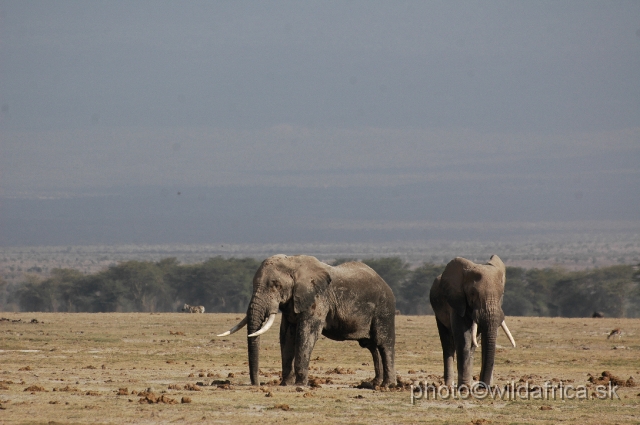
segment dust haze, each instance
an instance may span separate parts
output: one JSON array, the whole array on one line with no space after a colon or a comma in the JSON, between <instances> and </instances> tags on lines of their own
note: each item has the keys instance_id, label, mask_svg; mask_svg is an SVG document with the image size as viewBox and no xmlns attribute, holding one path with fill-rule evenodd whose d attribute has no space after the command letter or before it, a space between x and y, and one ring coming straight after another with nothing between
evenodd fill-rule
<instances>
[{"instance_id":1,"label":"dust haze","mask_svg":"<svg viewBox=\"0 0 640 425\"><path fill-rule=\"evenodd\" d=\"M39 3L1 1L0 6L0 105L0 246L135 244L370 243L470 240L494 242L553 237L564 241L609 239L637 242L640 237L640 82L640 5L636 2L491 3L445 2L233 2Z\"/></svg>"}]
</instances>

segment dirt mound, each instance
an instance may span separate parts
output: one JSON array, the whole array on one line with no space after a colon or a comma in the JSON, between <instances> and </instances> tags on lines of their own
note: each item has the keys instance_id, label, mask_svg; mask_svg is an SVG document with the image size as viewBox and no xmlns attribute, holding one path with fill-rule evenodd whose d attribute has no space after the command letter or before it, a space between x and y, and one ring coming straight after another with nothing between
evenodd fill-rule
<instances>
[{"instance_id":1,"label":"dirt mound","mask_svg":"<svg viewBox=\"0 0 640 425\"><path fill-rule=\"evenodd\" d=\"M153 404L158 403L171 404L175 404L179 403L175 400L165 395L158 396L153 393L149 393L139 399L139 403L144 404Z\"/></svg>"},{"instance_id":2,"label":"dirt mound","mask_svg":"<svg viewBox=\"0 0 640 425\"><path fill-rule=\"evenodd\" d=\"M287 411L292 410L290 406L287 404L277 404L270 408L266 408L269 410L274 410L279 409L285 411Z\"/></svg>"},{"instance_id":3,"label":"dirt mound","mask_svg":"<svg viewBox=\"0 0 640 425\"><path fill-rule=\"evenodd\" d=\"M333 384L333 381L329 378L313 377L308 380L309 387L314 388L321 388L321 385L326 384Z\"/></svg>"},{"instance_id":4,"label":"dirt mound","mask_svg":"<svg viewBox=\"0 0 640 425\"><path fill-rule=\"evenodd\" d=\"M184 387L185 390L192 391L202 391L202 390L199 386L192 384L186 384Z\"/></svg>"},{"instance_id":5,"label":"dirt mound","mask_svg":"<svg viewBox=\"0 0 640 425\"><path fill-rule=\"evenodd\" d=\"M59 387L53 388L53 391L66 392L78 392L79 390L80 389L73 387L71 387L68 385L64 387Z\"/></svg>"},{"instance_id":6,"label":"dirt mound","mask_svg":"<svg viewBox=\"0 0 640 425\"><path fill-rule=\"evenodd\" d=\"M617 386L622 387L635 387L636 385L633 377L629 377L627 380L625 380L614 375L608 371L603 371L600 377L596 377L590 374L588 381L593 384L598 385L607 385L610 383Z\"/></svg>"},{"instance_id":7,"label":"dirt mound","mask_svg":"<svg viewBox=\"0 0 640 425\"><path fill-rule=\"evenodd\" d=\"M336 367L336 368L328 370L324 373L329 374L355 374L355 372L351 369L347 369L340 367Z\"/></svg>"}]
</instances>

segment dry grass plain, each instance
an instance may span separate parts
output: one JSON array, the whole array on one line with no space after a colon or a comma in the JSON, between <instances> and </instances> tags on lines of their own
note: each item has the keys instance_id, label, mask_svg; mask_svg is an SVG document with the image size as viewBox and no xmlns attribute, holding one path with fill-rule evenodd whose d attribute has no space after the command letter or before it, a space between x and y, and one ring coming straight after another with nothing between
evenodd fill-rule
<instances>
[{"instance_id":1,"label":"dry grass plain","mask_svg":"<svg viewBox=\"0 0 640 425\"><path fill-rule=\"evenodd\" d=\"M13 424L52 423L136 423L398 423L574 423L587 424L640 423L640 387L618 389L621 400L437 400L419 400L411 406L409 391L377 391L353 388L360 382L374 377L369 352L353 342L335 342L322 338L314 349L311 375L332 381L316 389L276 386L280 364L277 326L262 337L261 364L263 387L249 386L245 331L221 339L214 336L228 328L242 317L238 314L134 314L0 313L11 321L0 321L0 423ZM640 319L578 319L509 317L508 322L519 347L513 349L501 333L494 378L501 385L524 378L538 384L557 379L577 385L587 384L588 374L599 375L606 370L625 379L640 376ZM403 380L437 381L442 375L441 349L433 316L397 316L396 370ZM146 396L131 394L149 389L166 402L140 403ZM622 338L606 339L613 328L622 328ZM230 385L209 385L213 380L230 381ZM191 403L180 403L183 397L191 398ZM478 355L475 369L479 370Z\"/></svg>"}]
</instances>

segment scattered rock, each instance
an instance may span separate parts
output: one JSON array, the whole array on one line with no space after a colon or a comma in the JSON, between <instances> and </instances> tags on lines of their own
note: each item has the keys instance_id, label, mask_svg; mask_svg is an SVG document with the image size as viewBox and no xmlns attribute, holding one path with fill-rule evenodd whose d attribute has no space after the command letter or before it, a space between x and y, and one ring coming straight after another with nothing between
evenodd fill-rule
<instances>
[{"instance_id":1,"label":"scattered rock","mask_svg":"<svg viewBox=\"0 0 640 425\"><path fill-rule=\"evenodd\" d=\"M183 404L187 404L192 402L192 401L190 397L183 396L185 397L182 397L181 402Z\"/></svg>"},{"instance_id":2,"label":"scattered rock","mask_svg":"<svg viewBox=\"0 0 640 425\"><path fill-rule=\"evenodd\" d=\"M117 390L117 395L129 395L129 391L128 388L119 388L118 392Z\"/></svg>"},{"instance_id":3,"label":"scattered rock","mask_svg":"<svg viewBox=\"0 0 640 425\"><path fill-rule=\"evenodd\" d=\"M183 389L180 385L176 384L170 384L168 387L168 389L179 390Z\"/></svg>"},{"instance_id":4,"label":"scattered rock","mask_svg":"<svg viewBox=\"0 0 640 425\"><path fill-rule=\"evenodd\" d=\"M267 392L265 395L265 397L273 397L272 393L271 392Z\"/></svg>"},{"instance_id":5,"label":"scattered rock","mask_svg":"<svg viewBox=\"0 0 640 425\"><path fill-rule=\"evenodd\" d=\"M492 422L485 419L477 419L469 422L468 425L483 425L491 423Z\"/></svg>"},{"instance_id":6,"label":"scattered rock","mask_svg":"<svg viewBox=\"0 0 640 425\"><path fill-rule=\"evenodd\" d=\"M91 390L90 390L86 392L85 395L94 396L99 396L100 394L99 392Z\"/></svg>"},{"instance_id":7,"label":"scattered rock","mask_svg":"<svg viewBox=\"0 0 640 425\"><path fill-rule=\"evenodd\" d=\"M302 387L298 386L297 388L296 386L296 391L299 392L303 392L306 390Z\"/></svg>"},{"instance_id":8,"label":"scattered rock","mask_svg":"<svg viewBox=\"0 0 640 425\"><path fill-rule=\"evenodd\" d=\"M33 370L30 366L26 366L21 368L17 369L20 371L29 371Z\"/></svg>"},{"instance_id":9,"label":"scattered rock","mask_svg":"<svg viewBox=\"0 0 640 425\"><path fill-rule=\"evenodd\" d=\"M24 389L25 392L46 392L47 390L41 386L33 385Z\"/></svg>"},{"instance_id":10,"label":"scattered rock","mask_svg":"<svg viewBox=\"0 0 640 425\"><path fill-rule=\"evenodd\" d=\"M550 406L546 405L540 407L540 410L549 411L547 410L552 410L554 409Z\"/></svg>"}]
</instances>

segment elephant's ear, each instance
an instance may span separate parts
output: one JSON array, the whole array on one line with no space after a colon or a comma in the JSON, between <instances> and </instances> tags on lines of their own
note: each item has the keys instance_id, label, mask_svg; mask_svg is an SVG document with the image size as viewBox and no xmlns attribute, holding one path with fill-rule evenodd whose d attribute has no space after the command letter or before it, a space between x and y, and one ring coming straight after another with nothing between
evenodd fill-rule
<instances>
[{"instance_id":1,"label":"elephant's ear","mask_svg":"<svg viewBox=\"0 0 640 425\"><path fill-rule=\"evenodd\" d=\"M465 287L474 282L474 275L475 263L460 257L456 257L455 259L449 262L442 273L441 282L443 290L446 295L447 301L454 311L460 316L464 316L467 308L468 302L466 294Z\"/></svg>"},{"instance_id":2,"label":"elephant's ear","mask_svg":"<svg viewBox=\"0 0 640 425\"><path fill-rule=\"evenodd\" d=\"M331 281L328 271L318 266L308 266L302 265L294 274L293 298L294 306L294 312L299 313L311 309L315 302L317 295L323 293L327 288Z\"/></svg>"},{"instance_id":3,"label":"elephant's ear","mask_svg":"<svg viewBox=\"0 0 640 425\"><path fill-rule=\"evenodd\" d=\"M504 284L506 280L506 268L504 264L500 258L496 255L492 255L488 263L486 264L496 267L498 270L501 276L500 275L502 285L505 285Z\"/></svg>"}]
</instances>

